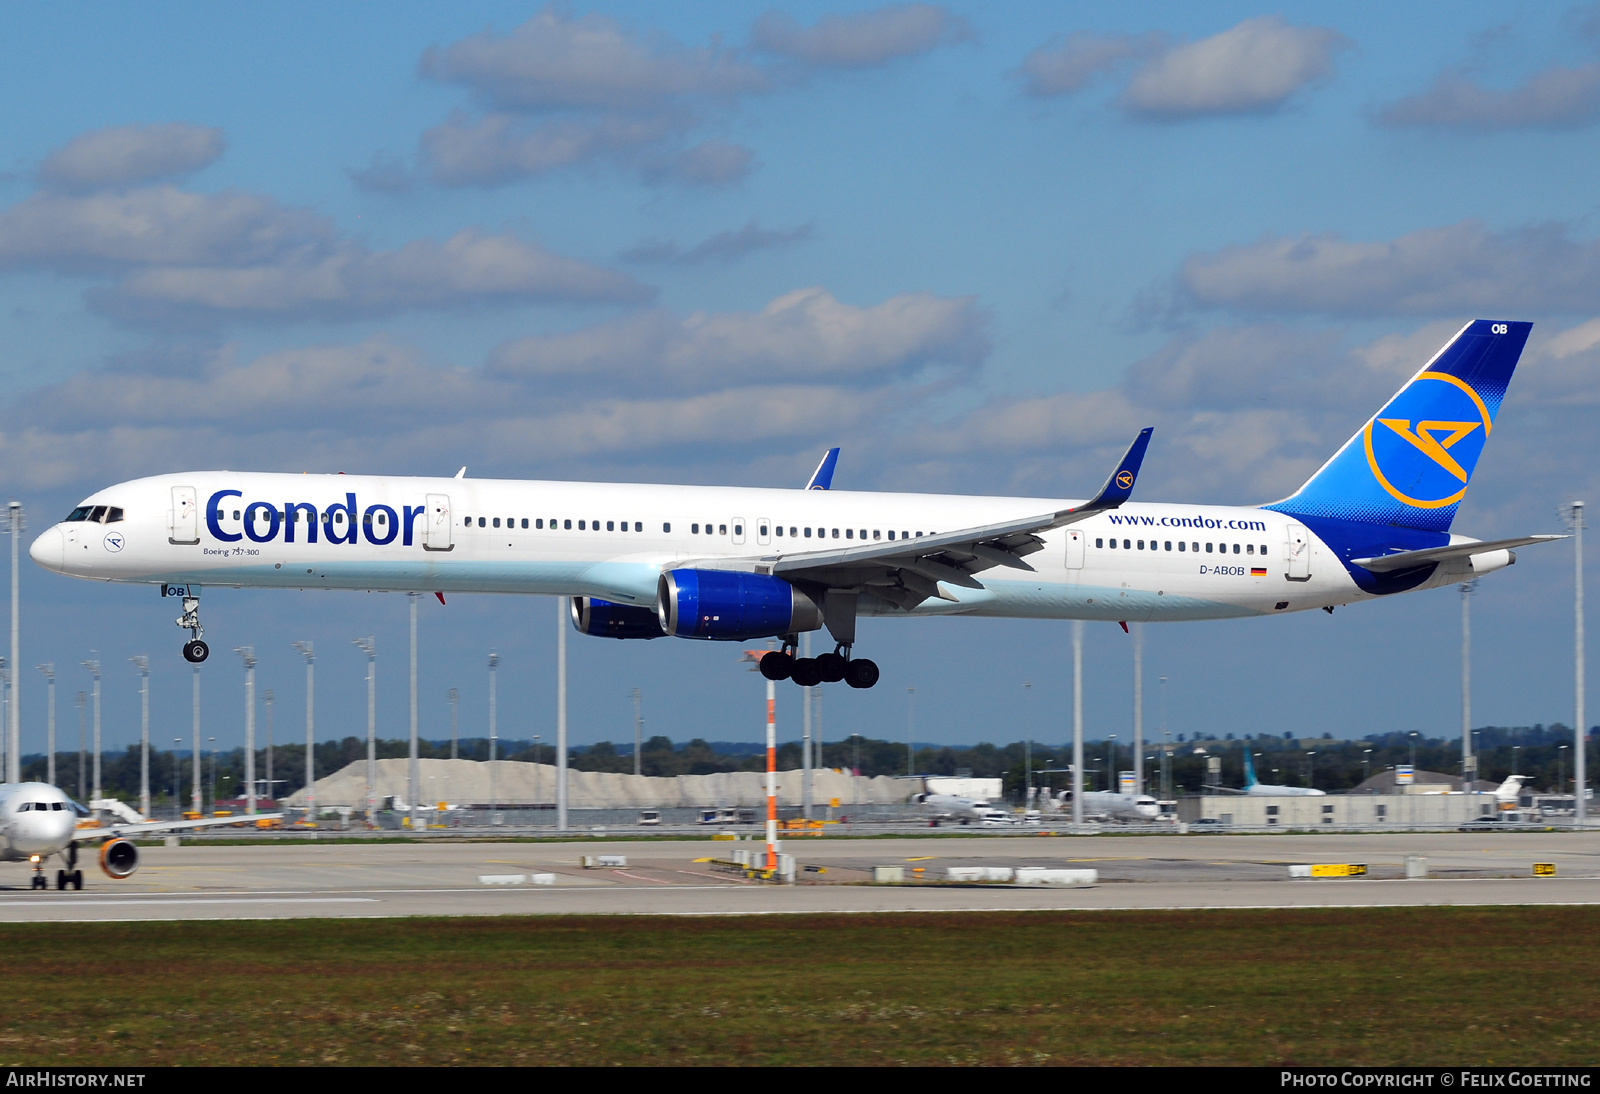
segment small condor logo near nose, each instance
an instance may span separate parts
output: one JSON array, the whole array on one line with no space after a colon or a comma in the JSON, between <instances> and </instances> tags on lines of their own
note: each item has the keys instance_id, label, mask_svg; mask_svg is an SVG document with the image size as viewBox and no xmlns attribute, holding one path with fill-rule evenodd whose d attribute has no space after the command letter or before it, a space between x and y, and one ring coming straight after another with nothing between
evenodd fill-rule
<instances>
[{"instance_id":1,"label":"small condor logo near nose","mask_svg":"<svg viewBox=\"0 0 1600 1094\"><path fill-rule=\"evenodd\" d=\"M104 538L104 545L106 550L113 553L120 552L126 544L121 533L115 532L110 532Z\"/></svg>"}]
</instances>

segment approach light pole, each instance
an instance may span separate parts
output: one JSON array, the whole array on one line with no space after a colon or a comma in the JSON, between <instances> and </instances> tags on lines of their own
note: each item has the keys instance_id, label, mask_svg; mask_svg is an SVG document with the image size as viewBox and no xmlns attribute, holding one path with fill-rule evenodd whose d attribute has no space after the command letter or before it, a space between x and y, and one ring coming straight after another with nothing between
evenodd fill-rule
<instances>
[{"instance_id":1,"label":"approach light pole","mask_svg":"<svg viewBox=\"0 0 1600 1094\"><path fill-rule=\"evenodd\" d=\"M86 743L85 708L87 701L87 693L81 690L77 690L75 700L78 713L79 729L78 754L78 796L81 804L87 799L86 764Z\"/></svg>"},{"instance_id":2,"label":"approach light pole","mask_svg":"<svg viewBox=\"0 0 1600 1094\"><path fill-rule=\"evenodd\" d=\"M91 801L102 798L101 763L102 722L101 717L101 668L99 660L85 660L80 664L90 672L93 678L93 777Z\"/></svg>"},{"instance_id":3,"label":"approach light pole","mask_svg":"<svg viewBox=\"0 0 1600 1094\"><path fill-rule=\"evenodd\" d=\"M149 659L147 655L136 655L128 659L138 669L140 677L141 717L140 806L140 814L148 819L150 814L149 769L149 697L148 690L149 668Z\"/></svg>"},{"instance_id":4,"label":"approach light pole","mask_svg":"<svg viewBox=\"0 0 1600 1094\"><path fill-rule=\"evenodd\" d=\"M1116 792L1120 790L1116 769L1118 762L1118 749L1116 744L1117 734L1108 734L1107 749L1109 756L1107 763L1107 792Z\"/></svg>"},{"instance_id":5,"label":"approach light pole","mask_svg":"<svg viewBox=\"0 0 1600 1094\"><path fill-rule=\"evenodd\" d=\"M274 777L274 740L273 736L275 695L272 689L265 689L262 696L266 717L266 745L265 749L266 769L265 777L266 795L276 811L277 796L274 788L276 781ZM198 740L196 744L195 761L197 772L199 765Z\"/></svg>"},{"instance_id":6,"label":"approach light pole","mask_svg":"<svg viewBox=\"0 0 1600 1094\"><path fill-rule=\"evenodd\" d=\"M47 717L47 782L56 786L56 713L55 670L54 662L35 666L46 677L48 698Z\"/></svg>"},{"instance_id":7,"label":"approach light pole","mask_svg":"<svg viewBox=\"0 0 1600 1094\"><path fill-rule=\"evenodd\" d=\"M775 719L775 682L769 678L765 678L766 716L766 778L765 782L767 802L765 825L766 852L765 867L770 875L776 871L778 847L777 837L776 744ZM759 649L746 649L740 662L753 664L751 671L758 671L761 660L770 651Z\"/></svg>"},{"instance_id":8,"label":"approach light pole","mask_svg":"<svg viewBox=\"0 0 1600 1094\"><path fill-rule=\"evenodd\" d=\"M1583 501L1573 501L1566 514L1573 533L1575 552L1574 646L1575 688L1574 763L1575 806L1574 820L1580 826L1586 825L1587 811L1585 796L1587 779L1586 762L1585 661L1584 592L1583 576L1584 556L1583 550L1584 506Z\"/></svg>"},{"instance_id":9,"label":"approach light pole","mask_svg":"<svg viewBox=\"0 0 1600 1094\"><path fill-rule=\"evenodd\" d=\"M209 748L211 764L210 789L210 797L213 813L217 809L216 802L217 760L215 742L215 737L207 737Z\"/></svg>"},{"instance_id":10,"label":"approach light pole","mask_svg":"<svg viewBox=\"0 0 1600 1094\"><path fill-rule=\"evenodd\" d=\"M817 689L802 689L802 815L808 821L813 817L812 730L812 704L809 692ZM808 658L810 654L810 632L805 632L802 637L802 656Z\"/></svg>"},{"instance_id":11,"label":"approach light pole","mask_svg":"<svg viewBox=\"0 0 1600 1094\"><path fill-rule=\"evenodd\" d=\"M174 814L174 820L181 819L181 806L180 802L181 794L181 738L174 738L173 760L174 764L174 784L172 797Z\"/></svg>"},{"instance_id":12,"label":"approach light pole","mask_svg":"<svg viewBox=\"0 0 1600 1094\"><path fill-rule=\"evenodd\" d=\"M246 816L252 816L256 813L255 746L255 682L254 671L257 663L252 646L235 647L234 652L240 656L245 670L245 758Z\"/></svg>"},{"instance_id":13,"label":"approach light pole","mask_svg":"<svg viewBox=\"0 0 1600 1094\"><path fill-rule=\"evenodd\" d=\"M353 644L367 655L367 711L366 820L369 828L375 827L376 818L375 689L375 637L370 635L364 638L353 639Z\"/></svg>"},{"instance_id":14,"label":"approach light pole","mask_svg":"<svg viewBox=\"0 0 1600 1094\"><path fill-rule=\"evenodd\" d=\"M1161 771L1162 800L1171 800L1173 796L1170 781L1170 766L1171 750L1169 744L1170 735L1167 720L1167 695L1166 691L1167 677L1163 675L1159 677L1160 723L1160 730L1162 738Z\"/></svg>"},{"instance_id":15,"label":"approach light pole","mask_svg":"<svg viewBox=\"0 0 1600 1094\"><path fill-rule=\"evenodd\" d=\"M200 666L197 662L193 667L192 708L192 730L194 738L198 741L201 729L200 696ZM213 792L213 810L215 810L215 796Z\"/></svg>"},{"instance_id":16,"label":"approach light pole","mask_svg":"<svg viewBox=\"0 0 1600 1094\"><path fill-rule=\"evenodd\" d=\"M292 647L304 657L306 668L306 707L305 720L306 732L305 759L305 782L306 820L314 825L319 817L316 806L314 767L314 643L308 640L294 642Z\"/></svg>"},{"instance_id":17,"label":"approach light pole","mask_svg":"<svg viewBox=\"0 0 1600 1094\"><path fill-rule=\"evenodd\" d=\"M490 825L496 824L498 809L495 779L495 768L497 741L497 713L496 672L500 659L497 652L491 651L488 657L489 685L489 757Z\"/></svg>"}]
</instances>

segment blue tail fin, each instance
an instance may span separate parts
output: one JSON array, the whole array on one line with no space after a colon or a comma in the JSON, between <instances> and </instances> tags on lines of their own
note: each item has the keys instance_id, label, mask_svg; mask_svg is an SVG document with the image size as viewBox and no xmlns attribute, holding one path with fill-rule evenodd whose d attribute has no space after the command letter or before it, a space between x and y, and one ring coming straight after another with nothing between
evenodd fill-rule
<instances>
[{"instance_id":1,"label":"blue tail fin","mask_svg":"<svg viewBox=\"0 0 1600 1094\"><path fill-rule=\"evenodd\" d=\"M829 490L841 448L833 447L825 454L805 487L806 490Z\"/></svg>"},{"instance_id":2,"label":"blue tail fin","mask_svg":"<svg viewBox=\"0 0 1600 1094\"><path fill-rule=\"evenodd\" d=\"M1243 747L1244 763L1244 789L1248 790L1257 784L1257 780L1253 765L1250 745L1247 739Z\"/></svg>"},{"instance_id":3,"label":"blue tail fin","mask_svg":"<svg viewBox=\"0 0 1600 1094\"><path fill-rule=\"evenodd\" d=\"M1289 499L1263 507L1296 516L1340 519L1447 532L1485 443L1532 326L1527 322L1476 320L1467 325Z\"/></svg>"}]
</instances>

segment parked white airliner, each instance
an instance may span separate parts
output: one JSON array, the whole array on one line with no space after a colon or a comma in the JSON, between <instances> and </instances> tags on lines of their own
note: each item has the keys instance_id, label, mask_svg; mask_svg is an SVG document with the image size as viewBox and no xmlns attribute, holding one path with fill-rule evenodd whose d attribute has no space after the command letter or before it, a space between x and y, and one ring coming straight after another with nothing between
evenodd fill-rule
<instances>
[{"instance_id":1,"label":"parked white airliner","mask_svg":"<svg viewBox=\"0 0 1600 1094\"><path fill-rule=\"evenodd\" d=\"M42 864L52 856L60 855L66 868L56 870L55 885L58 890L83 888L82 870L77 868L77 843L100 842L99 860L104 873L115 879L124 879L136 871L139 857L137 847L128 837L240 822L237 817L166 822L146 821L80 828L77 823L90 812L71 800L60 788L46 783L30 782L0 784L0 861L27 861L34 865L31 889L49 888ZM251 815L251 821L281 817L282 813Z\"/></svg>"},{"instance_id":2,"label":"parked white airliner","mask_svg":"<svg viewBox=\"0 0 1600 1094\"><path fill-rule=\"evenodd\" d=\"M133 480L96 492L33 543L29 554L51 571L92 580L151 583L182 599L188 660L207 657L198 611L202 586L544 594L570 597L575 627L585 634L620 638L781 639L784 645L761 662L763 674L811 686L828 679L870 688L879 676L873 661L852 657L858 616L963 615L1128 621L1194 620L1267 615L1339 605L1464 581L1513 563L1512 547L1562 537L1536 536L1481 542L1448 531L1530 330L1529 323L1480 320L1467 324L1293 496L1261 507L1128 503L1152 430L1142 430L1101 491L1089 501L831 491L832 453L805 490L466 479L280 474L197 471ZM837 648L816 658L795 658L797 635L826 626Z\"/></svg>"}]
</instances>

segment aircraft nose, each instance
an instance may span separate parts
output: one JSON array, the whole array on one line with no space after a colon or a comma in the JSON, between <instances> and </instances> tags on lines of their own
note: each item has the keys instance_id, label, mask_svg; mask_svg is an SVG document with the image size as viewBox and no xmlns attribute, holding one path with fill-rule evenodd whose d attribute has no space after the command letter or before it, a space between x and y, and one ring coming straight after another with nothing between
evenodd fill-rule
<instances>
[{"instance_id":1,"label":"aircraft nose","mask_svg":"<svg viewBox=\"0 0 1600 1094\"><path fill-rule=\"evenodd\" d=\"M63 534L59 526L53 526L41 534L30 546L29 554L35 563L48 570L59 573L63 570L65 541Z\"/></svg>"}]
</instances>

